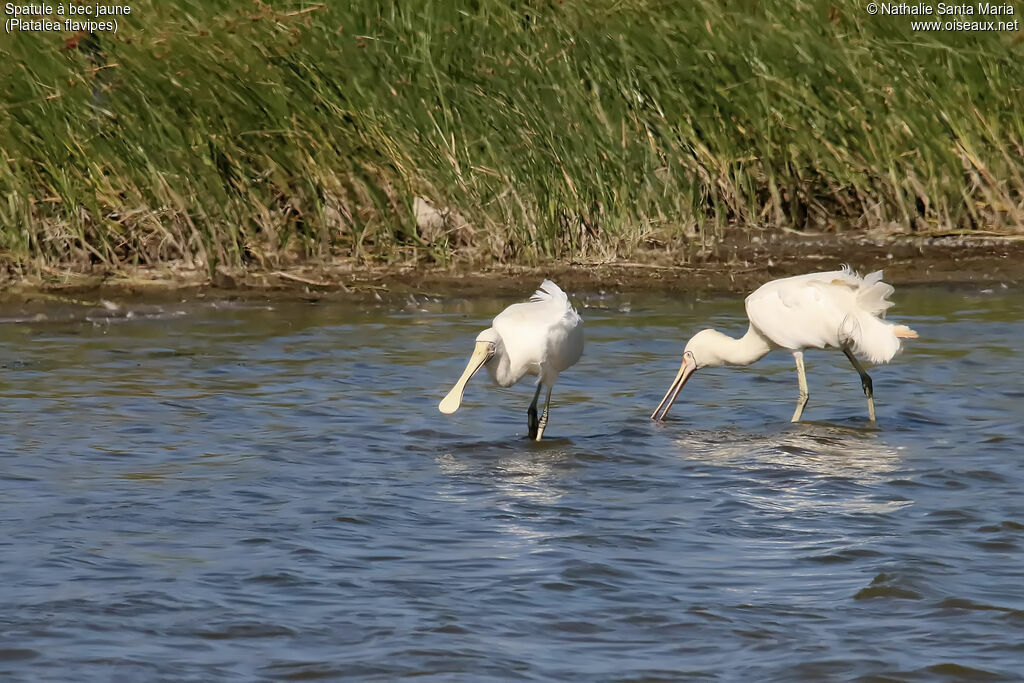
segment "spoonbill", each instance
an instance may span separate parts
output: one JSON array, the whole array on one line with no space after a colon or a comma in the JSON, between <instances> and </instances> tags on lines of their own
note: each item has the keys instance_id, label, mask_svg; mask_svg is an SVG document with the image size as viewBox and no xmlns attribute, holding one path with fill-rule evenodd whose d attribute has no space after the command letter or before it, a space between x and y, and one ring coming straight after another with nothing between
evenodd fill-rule
<instances>
[{"instance_id":1,"label":"spoonbill","mask_svg":"<svg viewBox=\"0 0 1024 683\"><path fill-rule=\"evenodd\" d=\"M511 305L494 318L491 326L477 336L471 357L461 377L439 405L440 412L451 415L460 407L466 384L484 366L495 383L503 387L512 386L528 374L538 376L536 391L527 412L529 437L540 442L548 421L552 389L560 373L578 362L583 350L583 320L572 307L565 292L550 280L544 280L529 301ZM537 405L542 387L547 387L544 409L538 420Z\"/></svg>"},{"instance_id":2,"label":"spoonbill","mask_svg":"<svg viewBox=\"0 0 1024 683\"><path fill-rule=\"evenodd\" d=\"M862 278L845 265L841 270L801 275L767 282L744 300L750 327L742 338L735 339L713 329L706 329L691 337L684 350L681 367L666 394L651 417L656 420L664 419L682 388L694 372L702 368L726 365L750 365L775 348L789 350L795 358L800 394L791 422L799 421L809 397L803 358L803 349L833 347L842 350L860 376L871 422L875 421L872 380L856 357L861 356L873 363L887 363L900 351L903 339L918 337L917 333L905 325L891 324L883 320L886 310L894 304L887 299L895 289L882 281L882 270Z\"/></svg>"}]
</instances>

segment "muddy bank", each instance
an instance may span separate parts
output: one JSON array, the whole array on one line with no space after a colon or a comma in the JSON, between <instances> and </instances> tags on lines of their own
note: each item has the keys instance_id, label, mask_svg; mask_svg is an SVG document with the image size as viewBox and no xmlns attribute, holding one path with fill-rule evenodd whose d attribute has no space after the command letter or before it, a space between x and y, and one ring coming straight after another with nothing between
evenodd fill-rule
<instances>
[{"instance_id":1,"label":"muddy bank","mask_svg":"<svg viewBox=\"0 0 1024 683\"><path fill-rule=\"evenodd\" d=\"M529 289L534 279L548 276L570 291L748 292L767 281L796 274L837 269L846 263L862 274L881 269L887 282L897 285L930 284L1024 284L1024 237L973 237L953 236L925 239L807 237L796 235L784 235L720 244L712 248L697 251L684 263L665 252L649 252L644 258L621 262L578 262L535 267L506 267L470 273L432 271L365 274L367 281L394 288L471 295L475 292L522 292L524 285Z\"/></svg>"},{"instance_id":2,"label":"muddy bank","mask_svg":"<svg viewBox=\"0 0 1024 683\"><path fill-rule=\"evenodd\" d=\"M173 266L116 271L71 272L50 269L31 276L7 279L3 297L6 301L50 299L92 305L104 298L162 300L216 297L301 299L430 296L521 295L532 289L538 280L548 276L570 291L746 292L771 279L849 265L862 273L884 268L886 280L895 285L928 284L994 284L1012 286L1024 284L1024 236L948 235L929 237L857 237L765 234L754 239L725 242L706 248L695 247L686 256L667 250L645 252L641 258L613 262L571 261L534 266L438 267L371 266L345 261L270 270L224 270L211 277L203 270Z\"/></svg>"}]
</instances>

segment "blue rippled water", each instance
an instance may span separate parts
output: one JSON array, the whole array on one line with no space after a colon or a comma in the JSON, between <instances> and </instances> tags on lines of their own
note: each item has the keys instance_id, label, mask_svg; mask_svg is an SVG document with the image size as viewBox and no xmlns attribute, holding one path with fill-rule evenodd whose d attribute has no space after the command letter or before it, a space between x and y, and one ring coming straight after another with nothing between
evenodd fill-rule
<instances>
[{"instance_id":1,"label":"blue rippled water","mask_svg":"<svg viewBox=\"0 0 1024 683\"><path fill-rule=\"evenodd\" d=\"M557 386L545 443L524 440L530 386L501 390L475 379L458 414L441 416L436 404L461 372L476 334L510 300L417 298L398 303L190 302L97 308L11 307L0 312L3 428L0 437L0 675L6 680L262 680L425 677L440 680L1016 680L1024 669L1024 388L1024 295L1018 290L916 288L899 291L893 315L922 334L892 365L873 369L879 416L878 428L869 425L858 379L838 352L807 353L811 398L802 425L788 424L797 391L791 356L777 352L751 368L707 370L694 377L664 425L647 418L671 381L686 337L709 324L740 334L745 327L740 297L677 300L651 295L575 296L586 322L587 352Z\"/></svg>"}]
</instances>

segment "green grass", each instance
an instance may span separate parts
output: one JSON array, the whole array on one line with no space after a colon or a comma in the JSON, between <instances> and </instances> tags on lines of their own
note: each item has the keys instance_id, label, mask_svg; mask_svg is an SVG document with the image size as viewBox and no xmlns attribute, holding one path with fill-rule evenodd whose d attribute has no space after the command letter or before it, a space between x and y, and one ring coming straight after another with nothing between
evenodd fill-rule
<instances>
[{"instance_id":1,"label":"green grass","mask_svg":"<svg viewBox=\"0 0 1024 683\"><path fill-rule=\"evenodd\" d=\"M495 0L309 3L178 0L137 0L116 34L99 34L99 46L63 49L68 34L5 35L0 51L0 251L8 265L156 264L182 260L213 269L218 265L266 267L347 257L376 262L538 262L550 259L623 257L651 247L678 250L737 231L757 229L929 231L951 229L1019 230L1024 220L1024 47L1021 32L911 32L910 17L868 16L860 1ZM418 195L449 211L443 224L418 227L412 203Z\"/></svg>"}]
</instances>

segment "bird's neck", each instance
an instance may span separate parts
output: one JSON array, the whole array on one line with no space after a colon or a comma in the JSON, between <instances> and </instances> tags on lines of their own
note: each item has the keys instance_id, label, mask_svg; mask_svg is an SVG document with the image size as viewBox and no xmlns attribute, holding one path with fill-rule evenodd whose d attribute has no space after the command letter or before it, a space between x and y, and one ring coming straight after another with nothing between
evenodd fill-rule
<instances>
[{"instance_id":1,"label":"bird's neck","mask_svg":"<svg viewBox=\"0 0 1024 683\"><path fill-rule=\"evenodd\" d=\"M754 326L750 325L743 337L736 339L720 333L720 338L717 345L716 352L722 364L746 366L755 362L767 354L773 348L765 336L758 331Z\"/></svg>"},{"instance_id":2,"label":"bird's neck","mask_svg":"<svg viewBox=\"0 0 1024 683\"><path fill-rule=\"evenodd\" d=\"M486 368L492 379L498 386L507 387L513 385L522 377L523 372L517 376L512 372L510 358L504 347L503 343L500 341L496 343L495 352L486 364Z\"/></svg>"}]
</instances>

